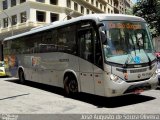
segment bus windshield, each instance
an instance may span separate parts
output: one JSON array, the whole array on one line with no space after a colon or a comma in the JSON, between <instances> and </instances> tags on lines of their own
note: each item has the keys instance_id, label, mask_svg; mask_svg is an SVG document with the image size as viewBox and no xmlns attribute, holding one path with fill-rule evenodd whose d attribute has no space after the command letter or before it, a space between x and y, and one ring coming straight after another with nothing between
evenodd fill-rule
<instances>
[{"instance_id":1,"label":"bus windshield","mask_svg":"<svg viewBox=\"0 0 160 120\"><path fill-rule=\"evenodd\" d=\"M129 64L140 63L144 63L155 59L155 58L152 53L153 53L153 46L150 35L147 28L147 24L142 22L138 22L118 21L103 21L104 25L104 26L100 28L101 30L101 38L103 43L103 47L106 61L113 62L121 64L125 64L127 60L128 65ZM139 59L138 62L134 60L138 58Z\"/></svg>"}]
</instances>

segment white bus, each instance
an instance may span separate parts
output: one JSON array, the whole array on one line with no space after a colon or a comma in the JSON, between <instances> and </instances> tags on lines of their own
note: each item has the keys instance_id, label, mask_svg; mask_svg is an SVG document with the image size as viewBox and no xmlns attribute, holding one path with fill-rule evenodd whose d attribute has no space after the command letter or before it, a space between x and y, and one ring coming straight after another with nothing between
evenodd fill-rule
<instances>
[{"instance_id":1,"label":"white bus","mask_svg":"<svg viewBox=\"0 0 160 120\"><path fill-rule=\"evenodd\" d=\"M78 92L82 92L109 97L118 96L126 94L135 94L146 90L155 89L158 83L157 68L157 64L151 37L148 30L145 20L139 17L124 15L117 15L95 14L78 17L70 20L56 22L49 25L36 28L33 29L28 32L4 39L4 58L6 65L6 70L8 75L17 76L22 83L26 80L42 83L64 88L67 94L74 94Z\"/></svg>"}]
</instances>

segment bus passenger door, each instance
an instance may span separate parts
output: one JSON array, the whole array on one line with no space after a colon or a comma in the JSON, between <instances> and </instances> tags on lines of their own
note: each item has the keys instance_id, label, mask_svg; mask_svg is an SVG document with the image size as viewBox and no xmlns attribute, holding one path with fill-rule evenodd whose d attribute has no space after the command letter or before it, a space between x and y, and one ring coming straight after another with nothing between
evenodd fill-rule
<instances>
[{"instance_id":1,"label":"bus passenger door","mask_svg":"<svg viewBox=\"0 0 160 120\"><path fill-rule=\"evenodd\" d=\"M81 90L83 92L90 93L94 94L94 87L93 70L93 46L92 33L92 29L85 29L78 31L78 36L80 48L79 49L79 57L80 55L79 62L80 74Z\"/></svg>"}]
</instances>

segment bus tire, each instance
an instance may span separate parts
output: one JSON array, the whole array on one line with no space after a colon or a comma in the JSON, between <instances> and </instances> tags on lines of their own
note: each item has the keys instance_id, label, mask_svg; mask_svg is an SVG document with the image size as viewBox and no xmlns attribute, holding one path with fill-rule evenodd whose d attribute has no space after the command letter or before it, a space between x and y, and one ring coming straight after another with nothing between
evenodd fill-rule
<instances>
[{"instance_id":1,"label":"bus tire","mask_svg":"<svg viewBox=\"0 0 160 120\"><path fill-rule=\"evenodd\" d=\"M21 84L24 84L25 83L25 79L24 72L21 68L19 71L19 79Z\"/></svg>"},{"instance_id":2,"label":"bus tire","mask_svg":"<svg viewBox=\"0 0 160 120\"><path fill-rule=\"evenodd\" d=\"M73 75L66 75L64 78L64 85L65 95L70 96L75 96L78 92L78 83L76 79Z\"/></svg>"}]
</instances>

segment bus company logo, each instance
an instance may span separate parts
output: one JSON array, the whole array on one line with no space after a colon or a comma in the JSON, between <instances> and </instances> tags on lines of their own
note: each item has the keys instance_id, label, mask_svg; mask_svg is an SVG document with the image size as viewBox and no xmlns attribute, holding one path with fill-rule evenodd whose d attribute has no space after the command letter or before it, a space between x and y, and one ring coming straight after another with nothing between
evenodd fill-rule
<instances>
[{"instance_id":1,"label":"bus company logo","mask_svg":"<svg viewBox=\"0 0 160 120\"><path fill-rule=\"evenodd\" d=\"M137 65L138 64L141 62L141 58L139 56L135 56L134 61Z\"/></svg>"},{"instance_id":2,"label":"bus company logo","mask_svg":"<svg viewBox=\"0 0 160 120\"><path fill-rule=\"evenodd\" d=\"M141 74L137 74L139 75L136 77L141 78Z\"/></svg>"}]
</instances>

